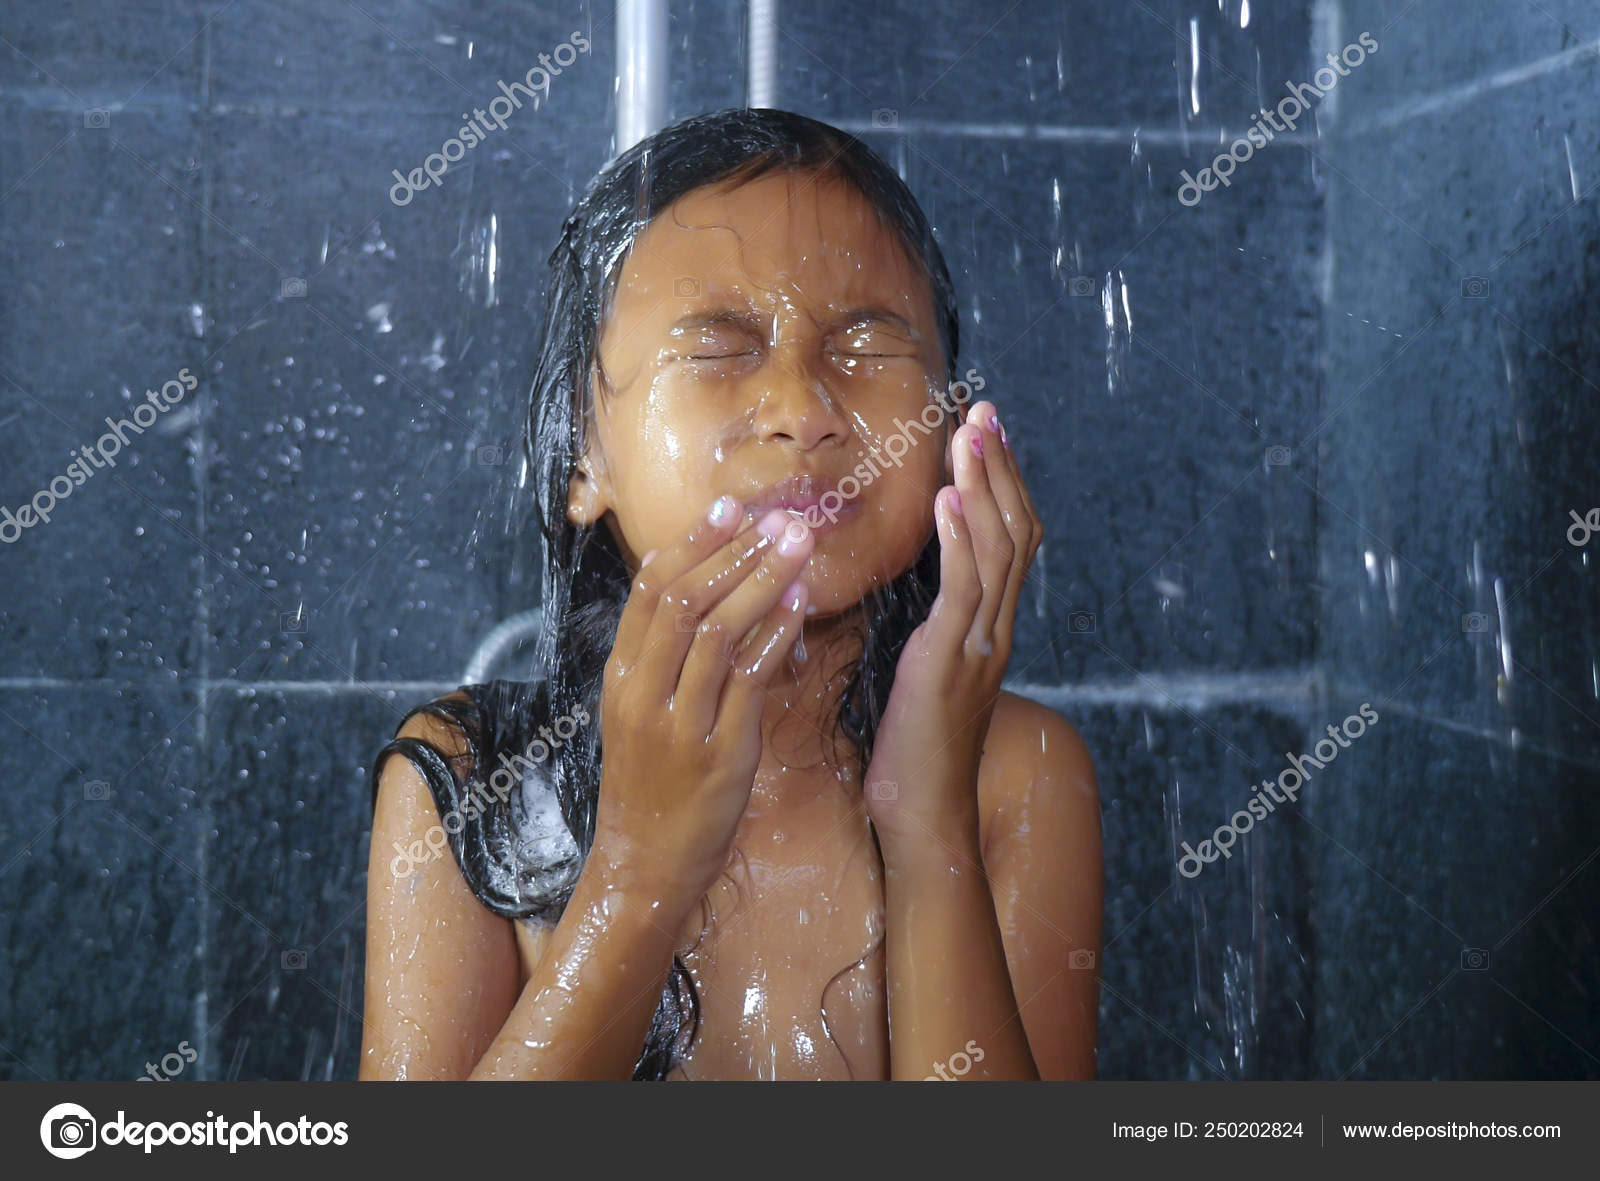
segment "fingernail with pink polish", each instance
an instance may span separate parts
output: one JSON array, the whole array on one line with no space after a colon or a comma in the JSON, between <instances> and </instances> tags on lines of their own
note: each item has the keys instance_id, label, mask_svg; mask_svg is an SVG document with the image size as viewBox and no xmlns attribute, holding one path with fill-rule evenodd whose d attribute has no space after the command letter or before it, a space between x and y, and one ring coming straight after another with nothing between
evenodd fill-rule
<instances>
[{"instance_id":1,"label":"fingernail with pink polish","mask_svg":"<svg viewBox=\"0 0 1600 1181\"><path fill-rule=\"evenodd\" d=\"M787 512L777 508L772 508L757 522L757 528L759 532L769 539L776 539L784 530L791 518Z\"/></svg>"}]
</instances>

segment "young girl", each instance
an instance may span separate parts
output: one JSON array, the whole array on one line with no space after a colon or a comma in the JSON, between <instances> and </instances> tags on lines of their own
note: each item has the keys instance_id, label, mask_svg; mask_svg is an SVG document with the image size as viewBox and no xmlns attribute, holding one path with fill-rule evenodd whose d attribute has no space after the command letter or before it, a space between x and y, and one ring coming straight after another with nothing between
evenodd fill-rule
<instances>
[{"instance_id":1,"label":"young girl","mask_svg":"<svg viewBox=\"0 0 1600 1181\"><path fill-rule=\"evenodd\" d=\"M567 221L556 252L524 447L535 472L544 569L538 681L475 684L409 714L374 764L362 1079L1071 1079L1094 1074L1102 886L1098 797L1091 761L1075 729L1054 712L1002 690L1019 594L1043 532L994 406L955 382L958 337L954 290L928 223L900 179L859 141L822 123L778 110L728 110L675 123L604 168Z\"/></svg>"}]
</instances>

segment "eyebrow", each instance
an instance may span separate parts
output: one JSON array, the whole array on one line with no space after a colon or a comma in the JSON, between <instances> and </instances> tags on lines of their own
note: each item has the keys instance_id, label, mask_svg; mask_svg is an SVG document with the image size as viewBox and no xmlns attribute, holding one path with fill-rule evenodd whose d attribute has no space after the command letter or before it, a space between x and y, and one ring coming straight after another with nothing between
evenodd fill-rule
<instances>
[{"instance_id":1,"label":"eyebrow","mask_svg":"<svg viewBox=\"0 0 1600 1181\"><path fill-rule=\"evenodd\" d=\"M759 332L763 326L763 318L750 311L725 307L716 310L692 312L679 318L669 326L669 331L675 334L686 329L724 325L729 325ZM920 341L920 335L908 320L882 305L862 305L843 310L835 315L828 327L830 331L838 331L869 322L881 322L902 331L914 341Z\"/></svg>"}]
</instances>

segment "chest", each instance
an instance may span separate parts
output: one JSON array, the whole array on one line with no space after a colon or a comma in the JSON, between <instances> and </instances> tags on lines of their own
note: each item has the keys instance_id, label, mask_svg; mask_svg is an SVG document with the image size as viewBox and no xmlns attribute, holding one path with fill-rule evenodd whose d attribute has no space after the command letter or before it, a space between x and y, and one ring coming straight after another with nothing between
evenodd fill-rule
<instances>
[{"instance_id":1,"label":"chest","mask_svg":"<svg viewBox=\"0 0 1600 1181\"><path fill-rule=\"evenodd\" d=\"M679 953L694 982L701 1006L699 1031L688 1055L670 1077L685 1079L855 1079L888 1077L888 1038L883 949L884 918L881 862L859 797L832 784L804 803L745 815L723 872L683 926Z\"/></svg>"}]
</instances>

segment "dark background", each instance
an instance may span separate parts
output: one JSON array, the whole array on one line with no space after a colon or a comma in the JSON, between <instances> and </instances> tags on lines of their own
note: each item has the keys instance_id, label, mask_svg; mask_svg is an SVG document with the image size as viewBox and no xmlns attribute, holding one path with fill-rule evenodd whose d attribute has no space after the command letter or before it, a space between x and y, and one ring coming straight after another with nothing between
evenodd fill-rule
<instances>
[{"instance_id":1,"label":"dark background","mask_svg":"<svg viewBox=\"0 0 1600 1181\"><path fill-rule=\"evenodd\" d=\"M1099 766L1107 854L1101 1072L1105 1078L1600 1078L1600 672L1595 547L1568 542L1569 514L1599 505L1600 9L1592 0L1257 0L1222 1L784 4L778 103L858 133L902 172L936 226L959 287L964 353L1000 406L1047 526L1007 686L1059 708L1082 729ZM0 555L0 1078L131 1079L187 1042L186 1079L352 1079L359 1051L370 759L407 708L457 685L494 624L538 605L524 539L500 527L545 257L571 201L614 150L614 16L607 4L29 1L6 6L0 43L0 505L17 509L144 394L189 367L200 388ZM743 5L673 3L671 118L745 101ZM1191 209L1178 202L1179 169L1200 170L1267 106L1365 29L1381 44L1314 112ZM1178 841L1198 842L1363 701L1382 721L1194 882L1174 870ZM531 106L403 209L386 194L478 106L577 30L593 45ZM489 671L527 676L527 653L511 650Z\"/></svg>"}]
</instances>

